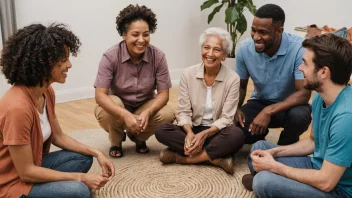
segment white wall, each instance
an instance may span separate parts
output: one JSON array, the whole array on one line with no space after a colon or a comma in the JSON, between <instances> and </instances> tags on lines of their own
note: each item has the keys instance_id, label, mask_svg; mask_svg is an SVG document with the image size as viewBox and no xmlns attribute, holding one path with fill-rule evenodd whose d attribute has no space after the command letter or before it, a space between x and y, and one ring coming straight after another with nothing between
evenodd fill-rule
<instances>
[{"instance_id":1,"label":"white wall","mask_svg":"<svg viewBox=\"0 0 352 198\"><path fill-rule=\"evenodd\" d=\"M0 99L2 95L10 88L10 84L7 84L7 82L4 76L0 70ZM2 50L3 46L2 41L2 37L1 26L0 29L0 50ZM1 71L1 67L0 65L0 69Z\"/></svg>"},{"instance_id":2,"label":"white wall","mask_svg":"<svg viewBox=\"0 0 352 198\"><path fill-rule=\"evenodd\" d=\"M104 51L121 40L115 28L115 18L121 9L130 4L136 4L145 5L150 8L156 13L158 21L158 29L151 39L151 43L165 52L169 66L172 81L177 82L183 68L200 62L200 49L198 45L198 37L207 27L214 26L226 27L224 23L223 10L214 19L211 25L207 25L207 15L212 10L200 11L200 6L205 0L90 0L15 0L16 6L17 23L20 28L32 23L42 23L46 25L55 21L67 24L80 39L83 44L80 53L77 58L72 58L73 67L68 74L67 82L62 85L54 84L57 96L57 101L61 102L94 96L93 86L99 61ZM320 26L327 25L338 28L343 26L352 27L350 9L352 5L352 1L348 0L269 0L253 0L258 8L267 3L274 3L280 5L286 12L285 30L295 34L294 26L303 26L315 23ZM253 16L246 12L249 31ZM248 31L242 38L249 35Z\"/></svg>"},{"instance_id":3,"label":"white wall","mask_svg":"<svg viewBox=\"0 0 352 198\"><path fill-rule=\"evenodd\" d=\"M69 71L66 83L62 85L58 84L53 85L56 91L58 101L65 101L82 98L93 97L93 86L99 61L104 51L121 40L121 38L116 30L115 19L119 12L125 7L130 4L143 4L150 8L156 13L158 21L158 28L151 38L151 43L165 52L169 66L172 80L177 81L183 68L195 64L200 61L200 49L198 45L198 37L203 30L209 25L206 22L207 16L207 12L200 12L200 6L203 0L162 0L104 0L102 1L90 0L16 0L16 10L18 27L20 28L32 23L41 23L46 24L56 21L68 24L72 30L81 40L82 44L81 51L77 58L72 58L73 68Z\"/></svg>"},{"instance_id":4,"label":"white wall","mask_svg":"<svg viewBox=\"0 0 352 198\"><path fill-rule=\"evenodd\" d=\"M312 24L316 24L321 27L325 25L338 29L344 27L344 26L348 28L352 27L351 13L350 9L352 6L352 0L333 0L335 1L327 0L253 0L254 4L256 4L258 8L263 5L269 3L277 4L284 9L286 16L285 31L292 33L296 33L293 28L299 26L304 26ZM254 18L247 14L248 19L252 20Z\"/></svg>"}]
</instances>

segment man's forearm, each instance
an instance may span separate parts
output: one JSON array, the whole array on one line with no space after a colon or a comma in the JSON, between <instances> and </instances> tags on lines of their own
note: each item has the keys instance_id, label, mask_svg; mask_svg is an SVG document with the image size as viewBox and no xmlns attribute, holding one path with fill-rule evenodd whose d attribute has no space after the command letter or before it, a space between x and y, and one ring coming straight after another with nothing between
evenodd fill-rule
<instances>
[{"instance_id":1,"label":"man's forearm","mask_svg":"<svg viewBox=\"0 0 352 198\"><path fill-rule=\"evenodd\" d=\"M290 179L297 181L301 183L307 184L312 186L323 191L328 191L328 188L326 180L321 171L314 169L309 169L295 168L287 166L281 163L277 162L271 169L270 171L277 174Z\"/></svg>"},{"instance_id":2,"label":"man's forearm","mask_svg":"<svg viewBox=\"0 0 352 198\"><path fill-rule=\"evenodd\" d=\"M245 99L246 93L246 89L244 89L240 87L239 92L240 90L239 98L238 107L240 108L243 104Z\"/></svg>"},{"instance_id":3,"label":"man's forearm","mask_svg":"<svg viewBox=\"0 0 352 198\"><path fill-rule=\"evenodd\" d=\"M286 99L284 101L273 104L266 107L267 110L270 115L276 114L280 112L285 111L295 106L306 104L308 103L311 93L311 92L305 89L300 89L302 90L297 91L291 95Z\"/></svg>"}]
</instances>

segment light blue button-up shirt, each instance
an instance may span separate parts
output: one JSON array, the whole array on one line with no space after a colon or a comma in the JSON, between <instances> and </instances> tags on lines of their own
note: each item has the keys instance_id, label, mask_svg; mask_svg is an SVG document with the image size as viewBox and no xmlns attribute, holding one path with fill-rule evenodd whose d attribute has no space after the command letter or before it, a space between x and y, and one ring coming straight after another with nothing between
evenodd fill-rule
<instances>
[{"instance_id":1,"label":"light blue button-up shirt","mask_svg":"<svg viewBox=\"0 0 352 198\"><path fill-rule=\"evenodd\" d=\"M274 56L270 57L265 53L257 53L255 50L255 44L251 37L248 38L241 43L236 56L236 62L235 71L237 72L241 79L248 79L250 76L253 81L255 88L251 95L251 99L257 99L275 102L280 102L284 100L289 96L295 92L295 80L300 80L304 78L303 73L297 69L302 62L302 58L304 53L304 49L302 46L303 38L284 32L282 36L280 47Z\"/></svg>"}]
</instances>

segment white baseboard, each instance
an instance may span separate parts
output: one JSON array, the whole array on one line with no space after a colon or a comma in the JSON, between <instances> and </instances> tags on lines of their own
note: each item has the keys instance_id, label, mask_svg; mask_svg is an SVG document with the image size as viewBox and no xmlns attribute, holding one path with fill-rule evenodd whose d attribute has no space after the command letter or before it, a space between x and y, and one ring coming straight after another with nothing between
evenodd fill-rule
<instances>
[{"instance_id":1,"label":"white baseboard","mask_svg":"<svg viewBox=\"0 0 352 198\"><path fill-rule=\"evenodd\" d=\"M176 79L178 80L171 80L172 84L172 86L179 85L179 83L180 79Z\"/></svg>"},{"instance_id":2,"label":"white baseboard","mask_svg":"<svg viewBox=\"0 0 352 198\"><path fill-rule=\"evenodd\" d=\"M57 91L55 92L56 96L56 103L70 102L71 101L85 99L89 98L93 98L95 92L94 87L85 87L81 88L66 90ZM183 69L176 69L178 70L174 70L170 71L170 75L172 80L172 85L178 85Z\"/></svg>"},{"instance_id":3,"label":"white baseboard","mask_svg":"<svg viewBox=\"0 0 352 198\"><path fill-rule=\"evenodd\" d=\"M61 103L66 102L83 99L92 98L94 97L95 91L94 87L84 87L82 88L74 89L58 91L55 92L56 98L56 103Z\"/></svg>"}]
</instances>

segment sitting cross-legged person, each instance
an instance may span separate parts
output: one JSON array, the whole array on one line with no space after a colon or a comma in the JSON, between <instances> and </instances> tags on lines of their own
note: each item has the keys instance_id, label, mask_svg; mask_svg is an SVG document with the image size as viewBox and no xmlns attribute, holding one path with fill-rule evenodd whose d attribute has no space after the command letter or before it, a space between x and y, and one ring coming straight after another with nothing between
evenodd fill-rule
<instances>
[{"instance_id":1,"label":"sitting cross-legged person","mask_svg":"<svg viewBox=\"0 0 352 198\"><path fill-rule=\"evenodd\" d=\"M272 143L265 141L260 141L253 145L249 159L249 167L251 174L243 176L242 182L247 189L254 191L256 197L344 197L352 197L352 143L352 137L351 133L352 123L352 88L348 83L350 78L352 67L352 49L348 41L332 34L328 34L306 40L303 42L303 46L307 49L303 57L303 63L299 68L305 76L304 85L305 89L314 90L317 92L314 96L312 107L312 115L313 119L312 130L310 137L288 146L278 146ZM312 156L306 156L312 154Z\"/></svg>"},{"instance_id":2,"label":"sitting cross-legged person","mask_svg":"<svg viewBox=\"0 0 352 198\"><path fill-rule=\"evenodd\" d=\"M158 126L155 133L157 140L170 148L161 151L160 156L160 161L165 164L173 163L186 164L195 164L208 161L213 164L220 167L229 173L233 173L233 160L231 155L241 149L244 143L245 138L243 132L233 124L234 117L239 98L239 76L232 70L221 63L232 50L232 42L230 34L226 30L219 28L209 28L200 36L202 63L196 65L188 68L183 72L180 83L179 100L178 109L176 115L177 121L177 125L165 123Z\"/></svg>"}]
</instances>

